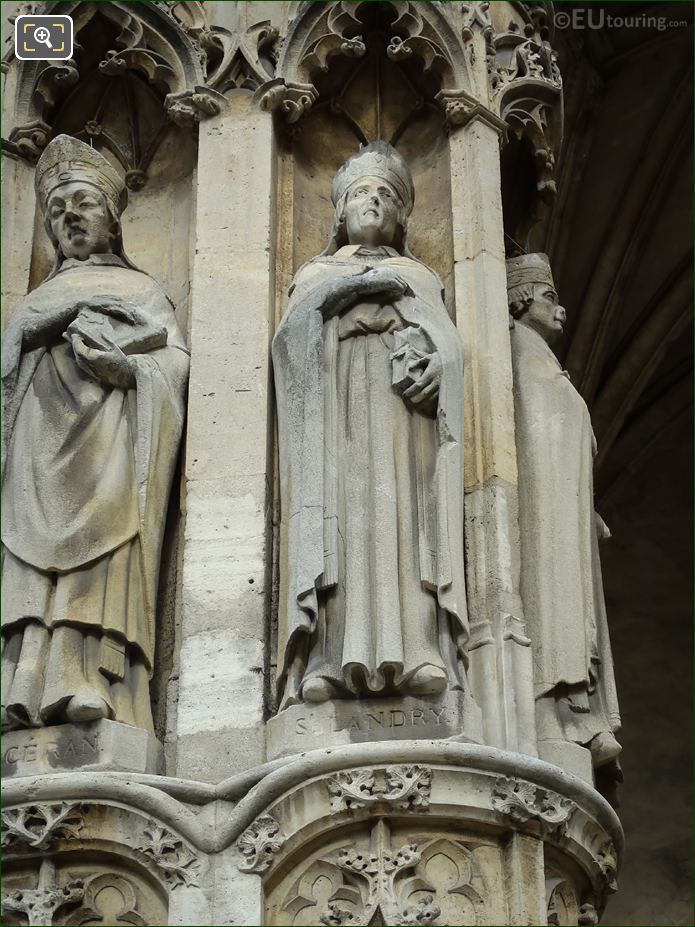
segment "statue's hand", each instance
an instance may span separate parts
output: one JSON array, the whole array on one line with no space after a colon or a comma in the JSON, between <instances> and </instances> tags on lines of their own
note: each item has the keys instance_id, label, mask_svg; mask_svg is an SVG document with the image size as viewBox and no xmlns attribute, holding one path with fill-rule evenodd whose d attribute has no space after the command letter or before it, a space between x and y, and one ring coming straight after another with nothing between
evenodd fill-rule
<instances>
[{"instance_id":1,"label":"statue's hand","mask_svg":"<svg viewBox=\"0 0 695 927\"><path fill-rule=\"evenodd\" d=\"M130 303L115 296L109 296L102 299L84 300L57 305L45 311L33 313L21 320L24 348L28 350L47 345L57 340L82 312L92 310L101 311L132 326L141 323L142 312Z\"/></svg>"},{"instance_id":2,"label":"statue's hand","mask_svg":"<svg viewBox=\"0 0 695 927\"><path fill-rule=\"evenodd\" d=\"M87 345L82 335L76 332L69 336L77 364L82 370L95 379L117 388L124 389L131 388L135 383L135 365L121 349L112 341L107 349Z\"/></svg>"},{"instance_id":3,"label":"statue's hand","mask_svg":"<svg viewBox=\"0 0 695 927\"><path fill-rule=\"evenodd\" d=\"M349 276L340 277L331 282L323 299L321 311L325 320L343 312L366 297L379 295L387 299L394 300L404 295L414 295L406 280L389 267L368 268Z\"/></svg>"},{"instance_id":4,"label":"statue's hand","mask_svg":"<svg viewBox=\"0 0 695 927\"><path fill-rule=\"evenodd\" d=\"M362 294L380 294L392 299L396 299L404 295L414 295L407 281L392 268L387 266L380 266L366 271L359 279L359 289Z\"/></svg>"},{"instance_id":5,"label":"statue's hand","mask_svg":"<svg viewBox=\"0 0 695 927\"><path fill-rule=\"evenodd\" d=\"M403 398L407 400L414 405L424 409L435 403L438 397L443 371L443 367L439 353L434 351L413 364L413 368L422 367L423 371L414 383L404 391Z\"/></svg>"}]
</instances>

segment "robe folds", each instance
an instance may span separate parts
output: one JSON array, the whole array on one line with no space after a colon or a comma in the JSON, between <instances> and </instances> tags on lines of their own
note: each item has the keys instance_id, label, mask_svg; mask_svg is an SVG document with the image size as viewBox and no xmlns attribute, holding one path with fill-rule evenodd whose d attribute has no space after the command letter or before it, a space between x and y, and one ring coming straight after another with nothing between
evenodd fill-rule
<instances>
[{"instance_id":1,"label":"robe folds","mask_svg":"<svg viewBox=\"0 0 695 927\"><path fill-rule=\"evenodd\" d=\"M272 344L278 416L282 508L278 680L282 708L301 698L301 683L312 676L322 676L351 696L396 689L421 666L433 665L446 671L450 687L462 689L468 631L463 554L463 364L460 337L443 304L440 280L424 265L389 248L370 250L347 245L331 256L320 256L300 269L292 285L290 302ZM395 333L409 329L428 352L438 351L443 370L436 409L421 411L407 404L391 383ZM321 311L328 281L378 266L391 268L407 282L411 292L395 300L358 296L340 316L325 321Z\"/></svg>"},{"instance_id":2,"label":"robe folds","mask_svg":"<svg viewBox=\"0 0 695 927\"><path fill-rule=\"evenodd\" d=\"M597 542L605 527L593 508L593 464L596 446L588 408L541 334L518 321L512 332L521 534L521 589L524 611L533 647L534 683L540 739L566 739L585 745L598 733L618 731L620 722Z\"/></svg>"},{"instance_id":3,"label":"robe folds","mask_svg":"<svg viewBox=\"0 0 695 927\"><path fill-rule=\"evenodd\" d=\"M5 549L3 631L8 638L29 621L51 628L62 623L93 634L108 631L135 651L147 670L151 672L155 640L155 610L160 555L168 499L182 430L189 356L175 318L173 307L160 285L147 274L129 268L117 255L94 255L86 261L65 260L58 272L25 297L3 339L3 544ZM128 389L113 388L89 375L77 365L71 344L61 336L78 315L90 306L109 316L109 301L136 307L153 331L161 332L160 346L148 351L129 353L135 369L135 385ZM52 333L48 337L28 342L27 332L43 329ZM112 334L125 324L115 316L107 323Z\"/></svg>"}]
</instances>

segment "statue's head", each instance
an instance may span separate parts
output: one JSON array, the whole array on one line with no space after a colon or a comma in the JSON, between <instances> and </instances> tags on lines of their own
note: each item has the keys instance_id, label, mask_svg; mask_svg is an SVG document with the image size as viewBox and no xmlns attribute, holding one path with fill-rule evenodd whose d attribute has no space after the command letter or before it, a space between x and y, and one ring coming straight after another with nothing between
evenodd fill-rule
<instances>
[{"instance_id":1,"label":"statue's head","mask_svg":"<svg viewBox=\"0 0 695 927\"><path fill-rule=\"evenodd\" d=\"M533 253L511 258L506 261L509 311L513 322L517 321L535 330L550 344L562 334L566 316L565 310L559 303L547 254Z\"/></svg>"},{"instance_id":2,"label":"statue's head","mask_svg":"<svg viewBox=\"0 0 695 927\"><path fill-rule=\"evenodd\" d=\"M405 160L391 145L383 141L376 141L366 146L346 161L334 176L331 193L335 214L328 251L332 253L345 244L388 245L402 252L405 246L408 219L413 207L414 191L411 173Z\"/></svg>"},{"instance_id":3,"label":"statue's head","mask_svg":"<svg viewBox=\"0 0 695 927\"><path fill-rule=\"evenodd\" d=\"M100 253L114 253L124 258L120 216L127 203L127 191L123 179L106 158L86 144L70 136L60 135L47 146L37 165L35 180L37 196L45 218L45 228L56 250L57 266L66 258L87 259L90 255Z\"/></svg>"}]
</instances>

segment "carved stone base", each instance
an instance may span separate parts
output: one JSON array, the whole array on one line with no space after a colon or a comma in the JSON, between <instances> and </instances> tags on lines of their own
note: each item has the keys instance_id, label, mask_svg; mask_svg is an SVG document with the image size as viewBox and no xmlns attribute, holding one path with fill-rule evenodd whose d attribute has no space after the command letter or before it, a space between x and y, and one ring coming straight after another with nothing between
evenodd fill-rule
<instances>
[{"instance_id":1,"label":"carved stone base","mask_svg":"<svg viewBox=\"0 0 695 927\"><path fill-rule=\"evenodd\" d=\"M543 740L538 743L538 757L546 762L559 767L593 785L594 780L591 753L588 749L577 744L564 741Z\"/></svg>"},{"instance_id":2,"label":"carved stone base","mask_svg":"<svg viewBox=\"0 0 695 927\"><path fill-rule=\"evenodd\" d=\"M379 741L392 741L454 738L459 741L476 743L482 741L481 711L467 694L451 690L443 695L429 698L410 697L337 700L318 705L303 704L291 706L269 720L267 727L267 754L269 760L319 748Z\"/></svg>"},{"instance_id":3,"label":"carved stone base","mask_svg":"<svg viewBox=\"0 0 695 927\"><path fill-rule=\"evenodd\" d=\"M102 720L77 724L69 724L5 733L2 739L2 778L10 778L68 772L77 770L89 772L103 770L159 774L162 770L162 747L154 736L141 729L109 720Z\"/></svg>"},{"instance_id":4,"label":"carved stone base","mask_svg":"<svg viewBox=\"0 0 695 927\"><path fill-rule=\"evenodd\" d=\"M10 779L3 786L3 924L164 924L181 927L202 924L310 926L427 925L595 924L613 890L624 840L615 812L589 784L536 758L452 740L405 740L347 745L312 751L238 774L216 785L134 773L71 771L63 774Z\"/></svg>"}]
</instances>

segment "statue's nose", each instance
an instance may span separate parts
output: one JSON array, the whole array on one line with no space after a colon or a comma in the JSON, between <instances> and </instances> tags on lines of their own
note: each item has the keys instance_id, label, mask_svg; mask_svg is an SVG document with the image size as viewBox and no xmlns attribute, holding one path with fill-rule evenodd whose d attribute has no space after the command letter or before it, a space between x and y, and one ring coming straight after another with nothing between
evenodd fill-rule
<instances>
[{"instance_id":1,"label":"statue's nose","mask_svg":"<svg viewBox=\"0 0 695 927\"><path fill-rule=\"evenodd\" d=\"M555 319L560 322L564 324L566 321L566 311L563 306L558 306L555 313Z\"/></svg>"}]
</instances>

